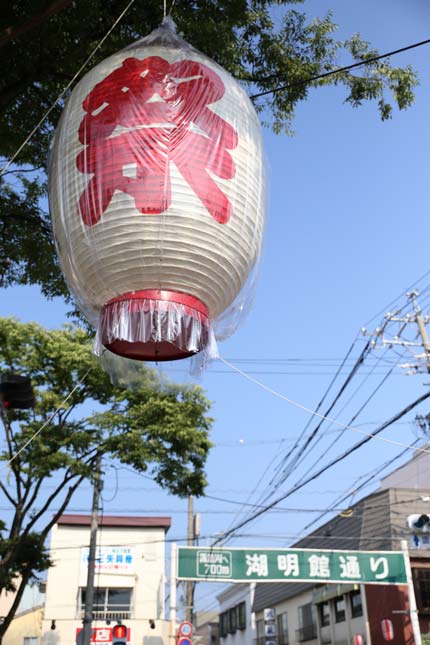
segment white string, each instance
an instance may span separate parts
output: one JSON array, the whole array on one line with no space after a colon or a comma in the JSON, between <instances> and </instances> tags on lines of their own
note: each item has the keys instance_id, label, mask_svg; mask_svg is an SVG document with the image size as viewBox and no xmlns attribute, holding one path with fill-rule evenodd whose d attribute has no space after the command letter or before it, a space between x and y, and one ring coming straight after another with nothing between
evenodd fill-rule
<instances>
[{"instance_id":1,"label":"white string","mask_svg":"<svg viewBox=\"0 0 430 645\"><path fill-rule=\"evenodd\" d=\"M11 464L25 449L43 430L54 418L57 414L64 406L67 401L73 394L76 390L80 384L82 384L88 374L92 368L90 367L81 379L79 379L75 386L70 392L67 396L53 413L48 419L18 451L17 453L13 455L7 463L9 467Z\"/></svg>"},{"instance_id":2,"label":"white string","mask_svg":"<svg viewBox=\"0 0 430 645\"><path fill-rule=\"evenodd\" d=\"M30 133L11 158L1 170L0 173L0 177L4 175L4 174L20 153L38 130L61 99L79 76L88 63L89 63L96 53L101 47L117 25L135 1L136 0L130 0L129 3L106 34L98 44L90 55L76 73L41 119Z\"/></svg>"},{"instance_id":3,"label":"white string","mask_svg":"<svg viewBox=\"0 0 430 645\"><path fill-rule=\"evenodd\" d=\"M370 438L386 443L407 449L420 452L427 454L430 454L430 450L417 447L412 444L406 444L393 440L379 436L375 436L371 433L364 431L352 426L339 422L332 418L323 415L289 398L266 385L257 379L251 376L234 365L225 359L219 356L219 360L242 376L268 392L298 408L307 412L314 416L332 423L343 429L347 429Z\"/></svg>"}]
</instances>

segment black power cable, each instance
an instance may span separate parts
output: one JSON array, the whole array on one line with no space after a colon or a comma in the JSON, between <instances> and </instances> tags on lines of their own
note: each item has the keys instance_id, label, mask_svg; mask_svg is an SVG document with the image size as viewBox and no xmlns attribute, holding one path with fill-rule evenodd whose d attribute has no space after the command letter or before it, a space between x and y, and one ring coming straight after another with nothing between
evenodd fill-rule
<instances>
[{"instance_id":1,"label":"black power cable","mask_svg":"<svg viewBox=\"0 0 430 645\"><path fill-rule=\"evenodd\" d=\"M280 502L287 498L324 473L338 463L342 461L398 420L408 413L418 405L426 400L430 397L430 391L429 391L404 408L398 413L385 422L372 433L359 441L353 446L342 453L333 459L327 464L311 475L307 479L295 484L293 487L269 504L260 509L218 538L213 544L213 546L232 535L239 529L240 529L275 506Z\"/></svg>"},{"instance_id":2,"label":"black power cable","mask_svg":"<svg viewBox=\"0 0 430 645\"><path fill-rule=\"evenodd\" d=\"M369 64L376 62L381 59L389 57L430 43L430 39L429 39L383 54L376 56L333 70L293 83L280 86L270 90L266 90L250 96L251 99L255 99L264 96L308 84L313 82L333 75L338 74Z\"/></svg>"}]
</instances>

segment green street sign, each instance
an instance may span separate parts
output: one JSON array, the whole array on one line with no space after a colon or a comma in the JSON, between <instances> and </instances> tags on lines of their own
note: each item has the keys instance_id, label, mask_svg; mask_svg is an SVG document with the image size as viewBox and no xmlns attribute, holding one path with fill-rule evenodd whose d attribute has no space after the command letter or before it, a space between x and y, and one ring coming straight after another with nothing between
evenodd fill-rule
<instances>
[{"instance_id":1,"label":"green street sign","mask_svg":"<svg viewBox=\"0 0 430 645\"><path fill-rule=\"evenodd\" d=\"M256 581L261 582L283 582L304 581L331 583L402 584L407 584L405 561L403 552L383 551L379 552L367 551L345 551L302 549L261 549L178 547L178 579L189 580L236 582Z\"/></svg>"}]
</instances>

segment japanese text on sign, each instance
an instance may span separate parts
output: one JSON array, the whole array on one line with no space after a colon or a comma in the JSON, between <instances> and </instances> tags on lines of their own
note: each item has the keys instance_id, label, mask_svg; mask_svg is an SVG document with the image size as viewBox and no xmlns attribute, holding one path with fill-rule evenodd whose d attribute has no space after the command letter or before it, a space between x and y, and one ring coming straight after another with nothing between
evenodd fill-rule
<instances>
[{"instance_id":1,"label":"japanese text on sign","mask_svg":"<svg viewBox=\"0 0 430 645\"><path fill-rule=\"evenodd\" d=\"M285 581L310 580L314 581L398 584L406 583L406 574L404 558L402 552L327 551L323 550L293 549L270 550L266 549L205 549L189 547L179 547L178 574L179 579L234 580Z\"/></svg>"},{"instance_id":2,"label":"japanese text on sign","mask_svg":"<svg viewBox=\"0 0 430 645\"><path fill-rule=\"evenodd\" d=\"M95 571L98 573L135 573L135 561L134 550L129 547L113 546L103 547L97 549L95 561ZM86 570L88 564L89 552L88 547L81 549L81 567Z\"/></svg>"}]
</instances>

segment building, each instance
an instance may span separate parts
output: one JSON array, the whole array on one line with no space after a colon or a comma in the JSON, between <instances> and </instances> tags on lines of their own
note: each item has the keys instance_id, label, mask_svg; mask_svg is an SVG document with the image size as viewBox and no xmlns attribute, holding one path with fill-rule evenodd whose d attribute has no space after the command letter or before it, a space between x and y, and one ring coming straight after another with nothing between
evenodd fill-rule
<instances>
[{"instance_id":1,"label":"building","mask_svg":"<svg viewBox=\"0 0 430 645\"><path fill-rule=\"evenodd\" d=\"M128 642L141 645L163 645L169 642L171 629L165 615L164 599L165 595L165 535L172 523L169 517L129 517L105 516L99 520L95 576L95 589L93 611L93 643L107 643L111 642L112 626L118 622L125 624L129 630ZM62 515L52 530L50 552L54 565L48 570L41 642L42 645L75 645L82 626L85 599L90 531L90 515ZM27 645L27 643L17 641L14 645Z\"/></svg>"},{"instance_id":2,"label":"building","mask_svg":"<svg viewBox=\"0 0 430 645\"><path fill-rule=\"evenodd\" d=\"M193 645L219 645L219 616L217 611L197 611L194 615L194 627L192 639Z\"/></svg>"},{"instance_id":3,"label":"building","mask_svg":"<svg viewBox=\"0 0 430 645\"><path fill-rule=\"evenodd\" d=\"M169 638L169 626L164 613L164 588L165 534L170 526L170 518L104 516L101 520L97 538L98 543L93 614L96 642L108 642L113 624L121 620L130 630L130 641L151 645L160 645ZM63 515L51 531L51 555L55 566L48 570L44 619L42 627L42 643L47 645L75 643L82 624L86 586L88 549L90 528L90 516L78 515Z\"/></svg>"},{"instance_id":4,"label":"building","mask_svg":"<svg viewBox=\"0 0 430 645\"><path fill-rule=\"evenodd\" d=\"M217 596L220 608L219 627L220 642L224 645L245 645L248 643L252 643L255 637L255 620L252 611L255 589L255 583L248 584L246 583L229 586Z\"/></svg>"},{"instance_id":5,"label":"building","mask_svg":"<svg viewBox=\"0 0 430 645\"><path fill-rule=\"evenodd\" d=\"M316 584L312 582L282 583L257 583L251 608L255 621L255 633L249 632L245 638L227 622L227 635L221 619L225 610L220 605L220 645L267 645L267 612L271 609L270 623L275 635L268 639L275 645L295 645L302 642L311 645L353 645L355 635L361 635L366 645L382 645L387 642L382 634L383 621L389 620L394 633L396 645L409 645L414 642L409 613L408 587L404 585ZM414 513L430 513L430 470L426 465L428 455L420 453L383 479L379 489L353 505L348 511L331 519L293 546L298 548L371 551L400 550L400 540L407 538L406 517ZM420 625L422 634L430 634L430 541L423 536L410 539L410 554Z\"/></svg>"}]
</instances>

